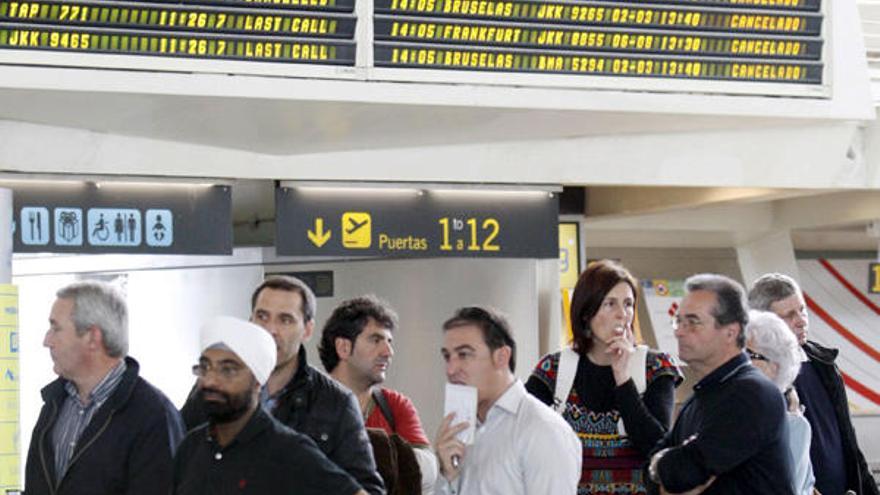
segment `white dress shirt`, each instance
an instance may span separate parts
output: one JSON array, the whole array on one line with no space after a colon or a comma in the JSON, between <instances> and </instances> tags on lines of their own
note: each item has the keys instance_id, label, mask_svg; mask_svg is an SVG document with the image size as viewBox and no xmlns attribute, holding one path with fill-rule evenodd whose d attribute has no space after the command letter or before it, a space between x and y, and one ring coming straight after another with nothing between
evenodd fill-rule
<instances>
[{"instance_id":1,"label":"white dress shirt","mask_svg":"<svg viewBox=\"0 0 880 495\"><path fill-rule=\"evenodd\" d=\"M569 425L550 408L527 393L521 381L516 380L488 411L485 422L478 423L473 444L467 446L463 457L460 475L451 484L441 473L435 491L436 495L546 495L575 495L581 474L582 446Z\"/></svg>"}]
</instances>

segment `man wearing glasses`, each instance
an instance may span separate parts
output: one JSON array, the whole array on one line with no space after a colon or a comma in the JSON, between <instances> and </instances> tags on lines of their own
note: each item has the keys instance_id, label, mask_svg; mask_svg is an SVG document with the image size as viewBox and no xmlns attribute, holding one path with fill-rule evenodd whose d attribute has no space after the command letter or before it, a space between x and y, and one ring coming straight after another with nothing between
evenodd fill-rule
<instances>
[{"instance_id":1,"label":"man wearing glasses","mask_svg":"<svg viewBox=\"0 0 880 495\"><path fill-rule=\"evenodd\" d=\"M252 293L250 321L262 328L274 340L277 359L264 385L261 400L268 411L283 424L310 437L328 458L352 476L370 495L385 495L384 486L375 464L371 447L356 399L349 390L308 364L304 343L310 339L314 331L316 307L316 299L310 288L298 278L284 276L270 276ZM207 420L201 401L196 400L192 393L181 411L187 428L191 429Z\"/></svg>"},{"instance_id":2,"label":"man wearing glasses","mask_svg":"<svg viewBox=\"0 0 880 495\"><path fill-rule=\"evenodd\" d=\"M209 422L189 432L178 449L174 466L174 495L240 494L274 494L289 493L322 495L328 493L344 495L367 495L357 483L340 468L326 458L310 438L286 427L270 416L259 404L260 391L274 367L276 355L275 344L271 336L258 326L232 317L217 317L206 324L201 331L201 355L192 372L198 377L196 399L201 402Z\"/></svg>"},{"instance_id":3,"label":"man wearing glasses","mask_svg":"<svg viewBox=\"0 0 880 495\"><path fill-rule=\"evenodd\" d=\"M777 273L769 273L756 280L749 292L749 303L752 309L771 311L784 320L794 334L808 359L801 367L800 372L794 384L812 430L810 456L816 480L815 488L824 494L843 493L850 489L854 493L865 495L878 495L879 491L863 454L860 450L850 416L846 389L835 361L839 351L808 340L808 313L802 292L798 284L791 277Z\"/></svg>"},{"instance_id":4,"label":"man wearing glasses","mask_svg":"<svg viewBox=\"0 0 880 495\"><path fill-rule=\"evenodd\" d=\"M744 289L736 282L722 275L700 274L685 280L686 293L674 322L679 356L692 368L699 380L690 399L684 404L673 428L652 456L648 472L650 479L662 493L780 494L793 495L792 466L788 450L788 433L784 400L775 385L753 366L744 352L746 337L744 333L748 318Z\"/></svg>"}]
</instances>

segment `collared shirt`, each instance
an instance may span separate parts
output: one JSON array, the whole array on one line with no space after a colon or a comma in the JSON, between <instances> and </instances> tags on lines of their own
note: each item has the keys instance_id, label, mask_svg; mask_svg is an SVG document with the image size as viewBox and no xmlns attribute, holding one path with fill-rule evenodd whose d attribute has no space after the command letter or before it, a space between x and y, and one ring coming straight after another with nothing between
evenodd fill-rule
<instances>
[{"instance_id":1,"label":"collared shirt","mask_svg":"<svg viewBox=\"0 0 880 495\"><path fill-rule=\"evenodd\" d=\"M258 406L247 424L229 444L222 448L212 437L209 425L205 424L191 431L179 446L175 459L173 495L257 495L274 494L323 495L351 495L361 489L353 478L327 458L310 438L283 425Z\"/></svg>"},{"instance_id":2,"label":"collared shirt","mask_svg":"<svg viewBox=\"0 0 880 495\"><path fill-rule=\"evenodd\" d=\"M486 421L477 425L474 442L466 448L459 477L451 483L441 475L436 486L436 494L487 495L528 495L545 494L564 495L576 493L581 471L581 444L568 424L550 408L527 393L521 381L516 380L492 406L486 416Z\"/></svg>"},{"instance_id":3,"label":"collared shirt","mask_svg":"<svg viewBox=\"0 0 880 495\"><path fill-rule=\"evenodd\" d=\"M64 386L67 396L60 410L59 415L52 432L52 439L55 456L55 464L56 482L61 480L76 448L77 443L96 412L110 396L120 382L126 369L125 359L121 361L101 380L89 394L87 403L83 404L80 400L77 389L72 382L67 381Z\"/></svg>"}]
</instances>

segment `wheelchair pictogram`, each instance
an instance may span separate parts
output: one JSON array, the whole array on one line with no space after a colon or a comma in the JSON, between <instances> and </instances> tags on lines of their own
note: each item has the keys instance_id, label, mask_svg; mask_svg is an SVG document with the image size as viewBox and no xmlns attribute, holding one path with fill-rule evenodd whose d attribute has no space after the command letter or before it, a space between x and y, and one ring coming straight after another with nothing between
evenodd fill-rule
<instances>
[{"instance_id":1,"label":"wheelchair pictogram","mask_svg":"<svg viewBox=\"0 0 880 495\"><path fill-rule=\"evenodd\" d=\"M87 221L89 236L89 244L99 246L128 246L132 247L141 245L141 212L136 209L93 208L88 210Z\"/></svg>"}]
</instances>

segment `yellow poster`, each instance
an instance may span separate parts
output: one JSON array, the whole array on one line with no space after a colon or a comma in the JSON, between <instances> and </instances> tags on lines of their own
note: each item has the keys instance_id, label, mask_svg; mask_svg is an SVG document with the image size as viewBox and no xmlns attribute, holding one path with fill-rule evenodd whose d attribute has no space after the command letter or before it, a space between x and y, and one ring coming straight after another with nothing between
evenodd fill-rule
<instances>
[{"instance_id":1,"label":"yellow poster","mask_svg":"<svg viewBox=\"0 0 880 495\"><path fill-rule=\"evenodd\" d=\"M560 274L560 285L562 301L562 333L560 337L562 347L570 343L572 336L569 315L571 294L578 280L580 263L580 251L578 231L579 224L575 222L560 222L559 227L559 252Z\"/></svg>"},{"instance_id":2,"label":"yellow poster","mask_svg":"<svg viewBox=\"0 0 880 495\"><path fill-rule=\"evenodd\" d=\"M573 290L576 284L579 273L579 254L580 249L578 240L578 224L571 222L559 223L560 289L566 289Z\"/></svg>"},{"instance_id":3,"label":"yellow poster","mask_svg":"<svg viewBox=\"0 0 880 495\"><path fill-rule=\"evenodd\" d=\"M15 285L0 284L0 490L4 493L8 490L20 490L19 399L19 370L18 291Z\"/></svg>"}]
</instances>

